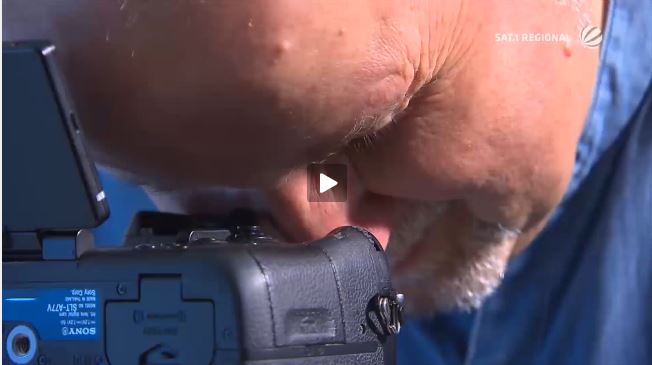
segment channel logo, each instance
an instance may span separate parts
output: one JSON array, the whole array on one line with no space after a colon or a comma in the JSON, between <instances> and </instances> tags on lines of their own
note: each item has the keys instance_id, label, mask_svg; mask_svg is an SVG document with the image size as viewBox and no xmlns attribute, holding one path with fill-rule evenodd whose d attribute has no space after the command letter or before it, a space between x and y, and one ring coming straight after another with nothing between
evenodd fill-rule
<instances>
[{"instance_id":1,"label":"channel logo","mask_svg":"<svg viewBox=\"0 0 652 365\"><path fill-rule=\"evenodd\" d=\"M592 25L588 25L582 29L580 35L580 39L583 45L588 48L594 48L598 47L602 43L603 37L600 28Z\"/></svg>"}]
</instances>

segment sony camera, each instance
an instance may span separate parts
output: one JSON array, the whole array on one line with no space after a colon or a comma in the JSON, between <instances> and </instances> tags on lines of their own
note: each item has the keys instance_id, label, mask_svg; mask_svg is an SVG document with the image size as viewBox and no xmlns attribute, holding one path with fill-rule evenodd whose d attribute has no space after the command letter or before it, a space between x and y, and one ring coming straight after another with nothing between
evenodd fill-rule
<instances>
[{"instance_id":1,"label":"sony camera","mask_svg":"<svg viewBox=\"0 0 652 365\"><path fill-rule=\"evenodd\" d=\"M256 224L256 216L243 210L223 217L202 217L149 212L137 213L121 247L94 248L92 230L108 217L108 205L91 160L86 156L73 107L54 64L56 48L47 42L3 43L3 214L3 300L2 304L3 364L143 365L258 364L394 364L394 336L400 329L403 297L392 289L386 256L377 240L367 231L354 227L341 227L320 240L298 244L285 244L268 237Z\"/></svg>"}]
</instances>

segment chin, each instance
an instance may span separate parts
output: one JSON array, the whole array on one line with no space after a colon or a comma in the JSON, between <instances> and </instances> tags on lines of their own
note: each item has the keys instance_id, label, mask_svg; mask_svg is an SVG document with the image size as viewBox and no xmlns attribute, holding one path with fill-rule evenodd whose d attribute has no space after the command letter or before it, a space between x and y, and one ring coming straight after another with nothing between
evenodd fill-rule
<instances>
[{"instance_id":1,"label":"chin","mask_svg":"<svg viewBox=\"0 0 652 365\"><path fill-rule=\"evenodd\" d=\"M388 253L394 287L399 292L405 294L405 308L408 316L426 316L455 309L470 310L480 307L485 299L494 292L501 282L510 256L518 236L509 232L498 231L491 225L479 224L471 219L462 219L446 205L438 204L413 206L403 220L404 223L393 230L388 247Z\"/></svg>"},{"instance_id":2,"label":"chin","mask_svg":"<svg viewBox=\"0 0 652 365\"><path fill-rule=\"evenodd\" d=\"M452 310L471 310L479 308L487 297L492 294L502 281L507 259L496 256L488 256L476 261L466 262L453 271L443 271L433 266L402 270L400 273L393 273L393 282L396 290L405 295L405 308L407 316L427 316Z\"/></svg>"}]
</instances>

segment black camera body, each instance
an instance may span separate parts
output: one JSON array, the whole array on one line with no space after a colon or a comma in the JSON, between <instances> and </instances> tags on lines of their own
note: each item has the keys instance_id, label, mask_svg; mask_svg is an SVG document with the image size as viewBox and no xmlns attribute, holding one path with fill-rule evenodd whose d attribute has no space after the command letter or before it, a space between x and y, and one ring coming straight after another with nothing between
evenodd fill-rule
<instances>
[{"instance_id":1,"label":"black camera body","mask_svg":"<svg viewBox=\"0 0 652 365\"><path fill-rule=\"evenodd\" d=\"M38 355L53 364L100 364L104 361L112 364L387 364L392 357L391 316L382 316L380 299L393 299L387 263L381 247L368 232L354 227L344 227L320 240L300 245L284 244L258 238L223 239L225 230L195 230L189 236L202 236L184 243L176 243L152 236L143 236L142 243L118 248L91 249L70 260L20 261L3 264L4 332L7 349L11 352L9 333L20 324L38 334L36 344ZM83 234L77 237L77 245L83 245ZM5 351L4 362L11 363Z\"/></svg>"},{"instance_id":2,"label":"black camera body","mask_svg":"<svg viewBox=\"0 0 652 365\"><path fill-rule=\"evenodd\" d=\"M392 289L387 261L381 246L369 232L355 227L341 227L320 240L299 244L285 244L269 238L250 220L238 215L222 218L204 218L158 213L141 213L135 218L122 247L95 248L90 230L107 217L106 199L81 142L81 134L75 124L73 110L52 64L54 47L46 43L3 44L5 104L3 131L4 196L3 249L3 364L116 364L120 365L189 364L394 364L394 336L400 329L402 297ZM52 128L42 141L29 135L38 133L35 120ZM65 167L38 166L54 162ZM57 199L69 205L52 206ZM60 173L68 168L75 174ZM38 182L38 193L31 184Z\"/></svg>"}]
</instances>

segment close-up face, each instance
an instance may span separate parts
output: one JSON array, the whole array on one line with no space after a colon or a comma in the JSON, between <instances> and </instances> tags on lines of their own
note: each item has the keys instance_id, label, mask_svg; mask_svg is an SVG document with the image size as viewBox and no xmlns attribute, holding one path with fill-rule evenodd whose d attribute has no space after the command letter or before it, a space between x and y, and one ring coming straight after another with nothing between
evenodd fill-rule
<instances>
[{"instance_id":1,"label":"close-up face","mask_svg":"<svg viewBox=\"0 0 652 365\"><path fill-rule=\"evenodd\" d=\"M454 307L475 308L499 284L509 258L524 249L543 227L564 193L572 173L576 146L591 99L600 49L580 45L578 25L602 23L602 1L578 1L577 9L557 0L499 1L310 0L250 1L199 0L190 1L107 0L3 1L3 41L49 39L56 45L59 64L70 89L90 149L99 164L148 186L172 192L185 212L212 212L249 204L269 212L276 230L288 241L298 242L321 237L340 225L359 225L371 231L388 251L395 286L406 294L408 310L421 314ZM348 165L348 194L346 202L309 202L306 166L321 161ZM534 40L536 34L562 35L561 40ZM220 189L231 191L227 200Z\"/></svg>"}]
</instances>

